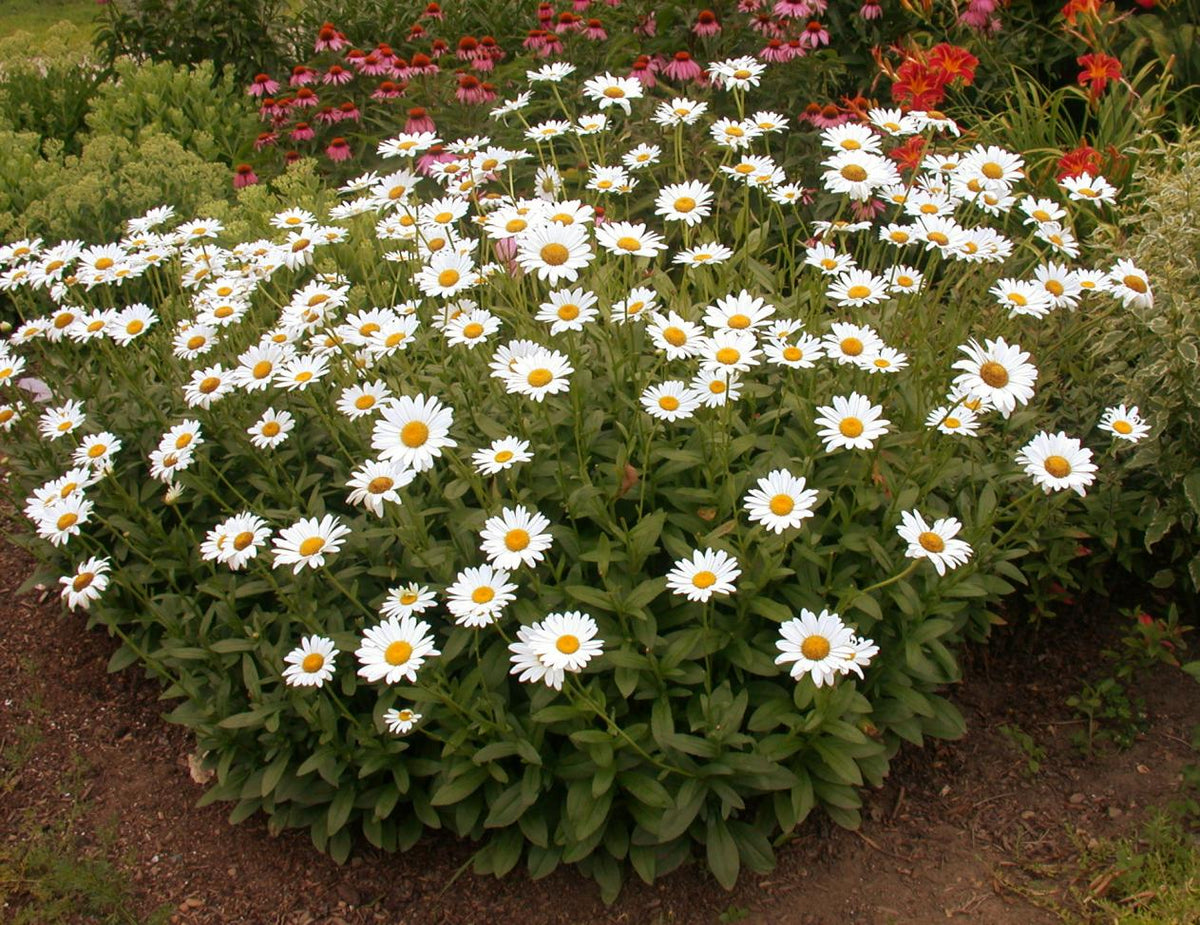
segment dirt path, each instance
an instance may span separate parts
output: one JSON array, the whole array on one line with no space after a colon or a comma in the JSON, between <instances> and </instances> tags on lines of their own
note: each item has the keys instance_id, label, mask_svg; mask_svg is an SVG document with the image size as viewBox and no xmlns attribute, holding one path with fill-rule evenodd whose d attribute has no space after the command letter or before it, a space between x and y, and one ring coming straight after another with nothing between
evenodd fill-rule
<instances>
[{"instance_id":1,"label":"dirt path","mask_svg":"<svg viewBox=\"0 0 1200 925\"><path fill-rule=\"evenodd\" d=\"M383 856L368 848L340 868L318 853L301 831L270 837L261 818L231 827L221 806L194 807L203 789L190 778L186 732L162 722L156 686L133 670L110 676L104 669L113 646L102 632L85 630L82 617L63 615L53 595L15 595L31 564L25 555L3 543L0 557L0 851L68 819L82 854L107 859L128 881L136 919L164 906L163 919L179 923L287 923L445 923L451 925L629 923L694 925L735 921L792 925L970 922L982 925L1037 925L1061 921L1045 907L1064 903L1078 869L1074 859L1088 840L1131 830L1151 804L1162 804L1177 790L1191 729L1200 719L1200 699L1182 673L1164 668L1143 685L1153 725L1130 750L1084 761L1069 740L1076 727L1064 700L1081 684L1080 666L1094 665L1113 622L1093 615L1063 618L1034 637L1029 630L1002 633L989 650L990 665L976 657L955 697L969 720L966 739L903 752L886 787L868 797L868 817L860 834L845 832L814 819L780 854L778 869L768 876L744 876L732 894L692 867L649 887L635 882L607 909L588 881L564 870L534 884L519 872L501 881L455 873L471 855L470 846L431 836L405 855ZM1046 751L1037 773L1029 773L1027 756L1002 727L1016 725ZM0 920L32 912L29 894L9 885L9 909L0 906Z\"/></svg>"}]
</instances>

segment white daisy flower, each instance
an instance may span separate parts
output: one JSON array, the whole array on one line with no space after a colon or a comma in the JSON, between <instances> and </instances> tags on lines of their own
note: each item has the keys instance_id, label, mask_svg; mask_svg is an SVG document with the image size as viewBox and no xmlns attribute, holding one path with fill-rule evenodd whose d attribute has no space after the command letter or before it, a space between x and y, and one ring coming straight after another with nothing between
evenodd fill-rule
<instances>
[{"instance_id":1,"label":"white daisy flower","mask_svg":"<svg viewBox=\"0 0 1200 925\"><path fill-rule=\"evenodd\" d=\"M504 508L499 515L488 518L480 535L480 549L493 566L503 569L514 569L523 564L532 567L542 560L553 543L553 538L548 531L551 522L537 511L531 511L521 504L513 508Z\"/></svg>"},{"instance_id":2,"label":"white daisy flower","mask_svg":"<svg viewBox=\"0 0 1200 925\"><path fill-rule=\"evenodd\" d=\"M776 644L781 653L774 661L780 665L791 664L790 675L798 681L807 674L815 685L819 687L832 684L837 676L850 670L847 663L855 656L854 632L841 621L838 615L823 609L819 615L802 608L800 617L784 622L780 627L780 638Z\"/></svg>"},{"instance_id":3,"label":"white daisy flower","mask_svg":"<svg viewBox=\"0 0 1200 925\"><path fill-rule=\"evenodd\" d=\"M315 635L302 638L301 645L289 652L284 661L287 666L282 673L283 680L290 686L306 686L321 687L333 677L336 657L339 653L331 639Z\"/></svg>"},{"instance_id":4,"label":"white daisy flower","mask_svg":"<svg viewBox=\"0 0 1200 925\"><path fill-rule=\"evenodd\" d=\"M542 348L534 354L517 359L513 363L510 371L505 377L506 390L511 394L520 394L541 403L547 395L562 393L570 389L569 375L575 371L567 357L559 352Z\"/></svg>"},{"instance_id":5,"label":"white daisy flower","mask_svg":"<svg viewBox=\"0 0 1200 925\"><path fill-rule=\"evenodd\" d=\"M555 290L549 294L546 301L540 305L536 320L551 324L550 333L555 336L565 331L578 331L598 317L597 300L595 294L582 288Z\"/></svg>"},{"instance_id":6,"label":"white daisy flower","mask_svg":"<svg viewBox=\"0 0 1200 925\"><path fill-rule=\"evenodd\" d=\"M930 411L926 418L925 425L931 428L936 428L939 432L950 435L971 436L976 436L979 427L978 416L976 412L962 405L940 406Z\"/></svg>"},{"instance_id":7,"label":"white daisy flower","mask_svg":"<svg viewBox=\"0 0 1200 925\"><path fill-rule=\"evenodd\" d=\"M839 449L871 449L877 439L885 433L890 422L882 417L882 406L871 405L869 398L853 392L850 396L833 396L831 406L818 406L815 423L821 428L817 434L823 440L827 453Z\"/></svg>"},{"instance_id":8,"label":"white daisy flower","mask_svg":"<svg viewBox=\"0 0 1200 925\"><path fill-rule=\"evenodd\" d=\"M256 423L246 430L251 438L251 443L256 447L262 449L268 449L276 447L285 441L295 426L295 419L287 410L279 411L269 407L263 414Z\"/></svg>"},{"instance_id":9,"label":"white daisy flower","mask_svg":"<svg viewBox=\"0 0 1200 925\"><path fill-rule=\"evenodd\" d=\"M511 572L485 564L478 567L468 567L459 572L452 584L446 588L447 608L454 617L457 625L469 628L478 628L497 622L506 607L516 599L517 584L510 582Z\"/></svg>"},{"instance_id":10,"label":"white daisy flower","mask_svg":"<svg viewBox=\"0 0 1200 925\"><path fill-rule=\"evenodd\" d=\"M384 408L380 417L375 421L372 437L372 448L379 451L380 459L398 461L418 473L433 468L434 460L442 455L442 449L456 446L457 442L448 435L453 422L454 413L452 408L441 403L439 399L419 394L415 396L401 396Z\"/></svg>"},{"instance_id":11,"label":"white daisy flower","mask_svg":"<svg viewBox=\"0 0 1200 925\"><path fill-rule=\"evenodd\" d=\"M728 595L735 591L735 582L742 572L736 558L722 550L709 548L694 551L691 557L677 560L667 576L667 586L673 593L684 596L693 601L706 602L714 595Z\"/></svg>"},{"instance_id":12,"label":"white daisy flower","mask_svg":"<svg viewBox=\"0 0 1200 925\"><path fill-rule=\"evenodd\" d=\"M405 681L415 684L418 671L426 659L440 655L440 651L434 648L434 642L429 623L408 617L390 617L374 627L366 629L356 656L360 664L357 674L371 684L381 680L389 686Z\"/></svg>"},{"instance_id":13,"label":"white daisy flower","mask_svg":"<svg viewBox=\"0 0 1200 925\"><path fill-rule=\"evenodd\" d=\"M407 708L388 708L383 715L383 719L388 731L396 735L407 735L424 716Z\"/></svg>"},{"instance_id":14,"label":"white daisy flower","mask_svg":"<svg viewBox=\"0 0 1200 925\"><path fill-rule=\"evenodd\" d=\"M386 618L391 617L400 618L423 612L436 606L436 597L432 589L414 582L389 589L380 609L381 615Z\"/></svg>"},{"instance_id":15,"label":"white daisy flower","mask_svg":"<svg viewBox=\"0 0 1200 925\"><path fill-rule=\"evenodd\" d=\"M956 518L939 518L930 526L917 510L901 512L902 523L897 526L897 531L903 540L909 544L904 555L908 558L926 558L933 564L939 575L966 563L972 554L972 547L964 541L955 538L963 526Z\"/></svg>"},{"instance_id":16,"label":"white daisy flower","mask_svg":"<svg viewBox=\"0 0 1200 925\"><path fill-rule=\"evenodd\" d=\"M530 445L528 441L509 436L495 440L486 448L476 451L472 457L476 470L484 475L494 475L519 463L525 463L533 460L533 455L529 450Z\"/></svg>"},{"instance_id":17,"label":"white daisy flower","mask_svg":"<svg viewBox=\"0 0 1200 925\"><path fill-rule=\"evenodd\" d=\"M345 537L351 533L350 528L344 525L335 517L327 514L319 520L315 518L303 518L294 525L280 530L278 535L273 539L274 568L293 564L293 573L297 574L306 566L314 569L325 565L325 555L331 555L339 550Z\"/></svg>"},{"instance_id":18,"label":"white daisy flower","mask_svg":"<svg viewBox=\"0 0 1200 925\"><path fill-rule=\"evenodd\" d=\"M1129 442L1136 443L1148 435L1150 431L1150 425L1141 418L1138 407L1128 408L1124 404L1106 409L1099 425L1100 429L1107 431L1118 438Z\"/></svg>"},{"instance_id":19,"label":"white daisy flower","mask_svg":"<svg viewBox=\"0 0 1200 925\"><path fill-rule=\"evenodd\" d=\"M1006 418L1010 417L1018 404L1027 404L1034 394L1034 387L1038 374L1036 367L1029 363L1029 354L1021 350L1019 344L1008 345L1002 337L994 341L986 339L983 347L973 340L958 348L969 357L953 363L953 368L964 370L953 382L954 388L975 394L986 399Z\"/></svg>"},{"instance_id":20,"label":"white daisy flower","mask_svg":"<svg viewBox=\"0 0 1200 925\"><path fill-rule=\"evenodd\" d=\"M542 621L518 629L518 641L509 645L513 667L509 673L519 675L518 681L533 683L542 682L556 690L561 690L566 672L578 673L595 657L603 651L603 641L596 639L598 627L591 617L575 610L562 613L551 613Z\"/></svg>"},{"instance_id":21,"label":"white daisy flower","mask_svg":"<svg viewBox=\"0 0 1200 925\"><path fill-rule=\"evenodd\" d=\"M794 476L785 469L778 469L757 480L757 488L750 490L743 500L750 522L761 522L765 528L779 535L785 530L801 527L804 520L812 516L818 495L816 490L807 488L805 478Z\"/></svg>"},{"instance_id":22,"label":"white daisy flower","mask_svg":"<svg viewBox=\"0 0 1200 925\"><path fill-rule=\"evenodd\" d=\"M660 384L649 386L643 392L640 399L644 409L652 416L660 420L675 421L690 418L701 403L701 398L683 381L668 381Z\"/></svg>"},{"instance_id":23,"label":"white daisy flower","mask_svg":"<svg viewBox=\"0 0 1200 925\"><path fill-rule=\"evenodd\" d=\"M1054 491L1070 489L1082 497L1086 494L1086 487L1094 482L1097 466L1092 463L1092 454L1090 450L1081 446L1080 439L1068 437L1063 431L1056 434L1041 432L1022 448L1016 459L1017 463L1023 466L1026 473L1048 494Z\"/></svg>"},{"instance_id":24,"label":"white daisy flower","mask_svg":"<svg viewBox=\"0 0 1200 925\"><path fill-rule=\"evenodd\" d=\"M81 608L87 610L92 602L98 599L109 583L108 573L111 567L111 559L91 557L80 564L72 575L63 576L58 579L62 587L61 597L69 609Z\"/></svg>"},{"instance_id":25,"label":"white daisy flower","mask_svg":"<svg viewBox=\"0 0 1200 925\"><path fill-rule=\"evenodd\" d=\"M351 505L361 505L371 511L377 516L383 516L385 502L399 505L403 502L397 490L413 482L416 472L396 460L372 460L366 462L354 471L347 487L352 489L346 500Z\"/></svg>"}]
</instances>

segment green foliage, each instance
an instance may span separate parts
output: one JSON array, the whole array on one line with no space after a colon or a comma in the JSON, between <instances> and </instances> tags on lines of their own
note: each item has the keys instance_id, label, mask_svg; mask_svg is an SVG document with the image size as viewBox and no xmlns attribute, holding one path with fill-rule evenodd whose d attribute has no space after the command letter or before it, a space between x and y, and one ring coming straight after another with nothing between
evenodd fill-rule
<instances>
[{"instance_id":1,"label":"green foliage","mask_svg":"<svg viewBox=\"0 0 1200 925\"><path fill-rule=\"evenodd\" d=\"M1184 129L1180 141L1155 148L1138 173L1128 199L1133 208L1118 232L1106 230L1099 240L1143 266L1154 268L1154 305L1127 309L1104 320L1094 345L1097 358L1109 360L1110 375L1123 388L1130 403L1138 404L1154 427L1155 438L1140 446L1133 461L1139 473L1130 486L1146 488L1143 513L1144 546L1176 569L1179 578L1191 589L1200 589L1200 361L1200 185L1200 133Z\"/></svg>"},{"instance_id":2,"label":"green foliage","mask_svg":"<svg viewBox=\"0 0 1200 925\"><path fill-rule=\"evenodd\" d=\"M278 66L278 40L280 31L286 27L286 0L112 0L106 4L94 38L96 48L103 60L111 66L124 57L167 62L179 66L211 61L219 75L229 71L236 82L247 83L257 72Z\"/></svg>"},{"instance_id":3,"label":"green foliage","mask_svg":"<svg viewBox=\"0 0 1200 925\"><path fill-rule=\"evenodd\" d=\"M1034 738L1016 724L1002 724L997 730L1018 749L1025 759L1025 766L1024 770L1027 776L1032 777L1038 773L1046 756L1046 751L1044 747L1038 745Z\"/></svg>"},{"instance_id":4,"label":"green foliage","mask_svg":"<svg viewBox=\"0 0 1200 925\"><path fill-rule=\"evenodd\" d=\"M78 153L86 129L85 120L94 96L106 77L102 71L86 62L72 61L58 63L26 62L11 63L0 66L0 129L37 134L41 146L48 140L59 141L68 153Z\"/></svg>"},{"instance_id":5,"label":"green foliage","mask_svg":"<svg viewBox=\"0 0 1200 925\"><path fill-rule=\"evenodd\" d=\"M12 232L66 238L94 239L117 234L131 210L144 210L158 204L172 204L191 213L224 194L229 183L227 170L186 150L176 140L148 130L136 143L113 135L91 135L78 156L63 155L52 148L47 159L36 158L34 136L0 133L0 150L14 153L12 181L7 172L0 179L0 205L10 202L11 213L0 213L0 224L7 223Z\"/></svg>"},{"instance_id":6,"label":"green foliage","mask_svg":"<svg viewBox=\"0 0 1200 925\"><path fill-rule=\"evenodd\" d=\"M1080 693L1069 697L1065 703L1085 722L1084 729L1073 736L1074 743L1090 758L1098 741L1110 742L1121 751L1132 747L1138 736L1148 728L1148 716L1144 699L1137 696L1130 696L1128 685L1111 676L1094 683L1085 682Z\"/></svg>"},{"instance_id":7,"label":"green foliage","mask_svg":"<svg viewBox=\"0 0 1200 925\"><path fill-rule=\"evenodd\" d=\"M236 84L232 74L218 75L209 61L192 67L177 66L169 63L140 63L125 59L116 64L112 81L100 86L86 122L96 136L111 135L136 143L147 133L155 132L173 139L184 149L209 162L220 161L231 166L244 156L259 124L256 111Z\"/></svg>"}]
</instances>

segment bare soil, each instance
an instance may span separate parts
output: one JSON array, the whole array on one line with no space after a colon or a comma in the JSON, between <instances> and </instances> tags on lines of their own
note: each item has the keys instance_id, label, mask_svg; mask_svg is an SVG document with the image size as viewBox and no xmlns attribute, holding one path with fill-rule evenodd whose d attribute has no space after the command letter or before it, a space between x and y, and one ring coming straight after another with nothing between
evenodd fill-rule
<instances>
[{"instance_id":1,"label":"bare soil","mask_svg":"<svg viewBox=\"0 0 1200 925\"><path fill-rule=\"evenodd\" d=\"M204 788L193 781L188 761L193 745L186 731L163 722L157 684L133 669L111 676L105 666L114 646L102 631L87 631L82 616L63 614L54 592L15 595L33 564L22 552L0 541L0 772L8 772L9 792L0 787L0 847L74 811L76 831L129 878L140 915L169 903L172 923L209 923L459 925L630 923L693 925L735 921L781 925L876 925L960 921L991 925L1038 925L1060 921L1064 907L1085 911L1087 888L1076 858L1091 840L1133 831L1151 806L1165 804L1181 786L1181 768L1194 756L1187 744L1200 712L1193 681L1166 666L1140 681L1150 714L1150 729L1127 751L1106 750L1086 760L1070 739L1079 726L1064 700L1102 669L1099 651L1115 637L1116 615L1103 606L1064 615L1040 627L1004 628L987 648L966 653L966 680L952 693L969 722L965 739L902 751L884 788L869 794L862 831L846 832L815 816L779 854L778 868L767 876L744 875L733 893L724 892L700 867L686 868L650 887L634 880L611 908L601 904L595 885L567 869L533 883L520 870L501 880L458 871L471 858L472 846L435 833L404 855L382 855L366 845L340 867L315 850L303 831L270 837L261 816L231 827L221 806L195 807ZM1046 751L1039 770L1030 774L1026 755L1000 729L1007 724L1020 726Z\"/></svg>"}]
</instances>

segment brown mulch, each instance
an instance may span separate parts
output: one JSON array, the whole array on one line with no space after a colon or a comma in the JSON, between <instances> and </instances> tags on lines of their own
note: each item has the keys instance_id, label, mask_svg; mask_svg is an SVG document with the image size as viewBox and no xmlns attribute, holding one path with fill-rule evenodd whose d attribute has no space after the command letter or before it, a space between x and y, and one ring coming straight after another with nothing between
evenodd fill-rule
<instances>
[{"instance_id":1,"label":"brown mulch","mask_svg":"<svg viewBox=\"0 0 1200 925\"><path fill-rule=\"evenodd\" d=\"M778 868L768 876L745 875L728 894L698 867L684 869L651 886L631 881L613 907L603 907L594 884L566 869L533 883L520 870L501 880L457 871L471 858L471 846L433 833L406 854L385 856L365 846L341 868L316 851L303 831L271 838L261 816L231 827L222 806L195 807L204 789L193 781L187 759L193 747L186 730L165 724L157 685L134 669L110 676L105 667L114 646L103 632L84 630L82 615L64 615L53 592L15 596L32 565L26 554L0 541L0 770L14 743L36 741L6 793L0 788L0 846L74 811L74 829L128 877L142 914L169 903L173 922L263 925L444 923L450 925L629 923L695 925L725 921L798 925L970 922L982 925L1037 925L1061 920L1048 910L1084 888L1075 857L1092 840L1133 830L1151 805L1162 805L1178 789L1192 727L1200 721L1200 701L1189 678L1170 668L1157 669L1141 686L1152 716L1150 730L1127 752L1105 751L1086 761L1069 740L1078 727L1064 701L1100 663L1099 652L1113 637L1116 615L1097 612L1067 614L1039 628L1007 628L967 659L966 680L953 694L969 722L964 740L903 750L884 789L867 795L866 819L860 833L845 832L814 816L779 854ZM1028 773L1025 756L998 727L1016 723L1047 751L1038 773Z\"/></svg>"}]
</instances>

